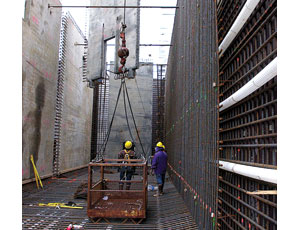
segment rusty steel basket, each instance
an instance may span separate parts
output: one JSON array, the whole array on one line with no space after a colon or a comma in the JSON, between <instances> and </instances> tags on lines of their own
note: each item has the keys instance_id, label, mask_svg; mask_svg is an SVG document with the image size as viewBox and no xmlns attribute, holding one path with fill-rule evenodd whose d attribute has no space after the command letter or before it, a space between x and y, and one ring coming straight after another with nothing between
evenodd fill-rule
<instances>
[{"instance_id":1,"label":"rusty steel basket","mask_svg":"<svg viewBox=\"0 0 300 230\"><path fill-rule=\"evenodd\" d=\"M122 159L123 163L120 162L120 159L105 159L100 163L90 163L88 167L88 185L87 214L89 218L111 218L140 219L146 218L147 198L147 161L139 159L127 160ZM122 167L135 167L135 172L133 177L130 181L120 180L118 169ZM124 184L124 190L120 190L120 183ZM130 185L130 190L125 190L127 184Z\"/></svg>"}]
</instances>

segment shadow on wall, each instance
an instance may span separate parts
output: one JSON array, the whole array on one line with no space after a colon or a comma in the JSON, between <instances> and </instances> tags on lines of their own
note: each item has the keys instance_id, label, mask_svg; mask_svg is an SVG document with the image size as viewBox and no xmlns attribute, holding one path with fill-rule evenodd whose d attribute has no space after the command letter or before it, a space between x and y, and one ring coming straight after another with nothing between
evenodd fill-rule
<instances>
[{"instance_id":1,"label":"shadow on wall","mask_svg":"<svg viewBox=\"0 0 300 230\"><path fill-rule=\"evenodd\" d=\"M32 154L34 158L34 161L37 162L41 139L41 130L42 114L42 110L44 106L45 100L45 88L44 79L41 78L40 81L35 90L35 97L36 109L32 111L29 112L26 117L29 119L33 118L32 123L24 123L22 129L23 135L22 139L24 144L24 133L26 132L30 132L30 128L34 127L33 128L33 132L32 133L28 135L31 141L29 149L31 153L27 154L28 158L30 169L30 178L34 178L34 173L33 169L30 165L31 165L30 156Z\"/></svg>"}]
</instances>

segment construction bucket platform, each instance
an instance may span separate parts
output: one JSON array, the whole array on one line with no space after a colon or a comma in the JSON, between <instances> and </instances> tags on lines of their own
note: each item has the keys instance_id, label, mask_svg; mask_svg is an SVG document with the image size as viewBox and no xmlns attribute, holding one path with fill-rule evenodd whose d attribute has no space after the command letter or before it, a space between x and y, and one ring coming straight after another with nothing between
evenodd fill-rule
<instances>
[{"instance_id":1,"label":"construction bucket platform","mask_svg":"<svg viewBox=\"0 0 300 230\"><path fill-rule=\"evenodd\" d=\"M124 218L125 220L130 219L133 223L138 223L142 221L142 219L146 218L147 196L147 162L140 159L128 160L112 159L105 159L100 163L90 163L88 167L88 184L87 207L87 214L89 218L96 219L96 222L103 217L108 222L107 218ZM120 180L118 171L122 169L136 169L132 179L129 183L125 177L121 180ZM137 222L133 219L139 219Z\"/></svg>"}]
</instances>

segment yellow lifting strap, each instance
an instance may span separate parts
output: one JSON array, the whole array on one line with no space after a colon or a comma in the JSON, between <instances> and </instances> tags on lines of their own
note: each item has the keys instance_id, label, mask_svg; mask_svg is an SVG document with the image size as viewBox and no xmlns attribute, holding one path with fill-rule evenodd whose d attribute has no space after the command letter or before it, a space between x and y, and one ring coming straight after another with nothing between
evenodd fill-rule
<instances>
[{"instance_id":1,"label":"yellow lifting strap","mask_svg":"<svg viewBox=\"0 0 300 230\"><path fill-rule=\"evenodd\" d=\"M124 159L128 159L126 160L130 159L129 152L131 151L129 150L130 151L124 150L125 152Z\"/></svg>"},{"instance_id":2,"label":"yellow lifting strap","mask_svg":"<svg viewBox=\"0 0 300 230\"><path fill-rule=\"evenodd\" d=\"M49 204L42 203L37 204L40 206L54 207L67 208L80 209L84 208L82 207L69 206L63 203L47 203Z\"/></svg>"},{"instance_id":3,"label":"yellow lifting strap","mask_svg":"<svg viewBox=\"0 0 300 230\"><path fill-rule=\"evenodd\" d=\"M30 158L31 161L33 166L35 177L36 182L38 190L39 188L39 182L40 184L43 189L43 185L42 183L39 175L35 165L33 155L31 155Z\"/></svg>"}]
</instances>

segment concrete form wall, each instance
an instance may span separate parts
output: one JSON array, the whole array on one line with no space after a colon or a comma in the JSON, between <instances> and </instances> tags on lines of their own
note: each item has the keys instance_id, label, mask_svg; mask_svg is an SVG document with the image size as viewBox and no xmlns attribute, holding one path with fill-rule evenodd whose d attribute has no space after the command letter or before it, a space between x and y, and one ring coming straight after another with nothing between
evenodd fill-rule
<instances>
[{"instance_id":1,"label":"concrete form wall","mask_svg":"<svg viewBox=\"0 0 300 230\"><path fill-rule=\"evenodd\" d=\"M22 68L22 167L22 180L34 178L34 174L30 160L30 155L33 155L40 176L45 176L52 175L53 165L53 158L54 128L57 88L57 79L60 35L61 23L61 9L48 9L48 4L61 5L60 1L56 0L27 0L25 14L22 24L23 33L22 44L22 53L23 57ZM61 144L61 170L68 169L85 164L89 161L90 147L90 138L92 99L92 90L87 87L82 81L81 71L83 50L83 46L74 46L74 42L83 43L83 38L71 19L68 34L69 32L69 39L66 44L68 51L66 58L64 104L62 120Z\"/></svg>"},{"instance_id":2,"label":"concrete form wall","mask_svg":"<svg viewBox=\"0 0 300 230\"><path fill-rule=\"evenodd\" d=\"M105 67L104 60L104 41L113 37L116 37L116 46L118 49L120 40L119 35L121 26L121 22L124 22L124 9L112 9L107 8L103 9L90 9L89 28L89 47L90 47L88 55L88 79L95 79L101 77L103 73ZM130 52L128 59L127 57L126 68L132 68L138 66L139 54L139 9L126 9L125 22L127 26L126 31L126 45ZM91 0L91 5L104 5L123 6L125 1L121 0ZM140 0L127 0L126 3L128 5L139 5ZM119 59L114 62L119 63Z\"/></svg>"},{"instance_id":3,"label":"concrete form wall","mask_svg":"<svg viewBox=\"0 0 300 230\"><path fill-rule=\"evenodd\" d=\"M22 179L34 178L32 166L30 160L30 155L32 154L36 163L37 169L41 177L52 172L53 148L53 127L55 112L56 80L57 81L58 56L61 13L59 9L51 11L47 8L48 4L56 4L60 5L60 2L55 0L27 0L26 7L25 16L22 22L22 56L23 54L22 63L22 129L23 134L22 139Z\"/></svg>"},{"instance_id":4,"label":"concrete form wall","mask_svg":"<svg viewBox=\"0 0 300 230\"><path fill-rule=\"evenodd\" d=\"M84 44L84 37L82 33L71 16L67 13L67 33L65 47L65 66L64 79L63 96L64 94L63 102L61 132L60 140L61 144L59 160L60 164L60 171L84 165L88 163L90 159L90 145L92 110L92 89L88 87L86 83L83 82L82 73L82 64L83 66L82 58L84 51L84 47L81 45L74 45L75 43Z\"/></svg>"},{"instance_id":5,"label":"concrete form wall","mask_svg":"<svg viewBox=\"0 0 300 230\"><path fill-rule=\"evenodd\" d=\"M114 37L116 38L115 48L120 48L120 40L119 35L121 26L121 22L124 22L124 9L90 9L89 38L88 67L88 79L94 79L105 76L105 41ZM152 95L153 67L151 64L138 68L136 79L126 80L127 87L131 102L132 108L136 121L142 143L148 155L151 151L151 147ZM114 120L109 140L106 147L105 156L109 158L115 158L122 147L122 142L131 139L129 133L125 114L123 98L123 92L120 97L119 103ZM139 9L126 9L125 22L127 26L126 31L126 45L130 52L129 56L126 63L126 68L131 68L138 67L139 51ZM110 122L114 109L120 85L120 80L115 80L112 74L109 81L109 122ZM103 5L124 6L124 0L116 0L112 1L108 0L92 0L90 5ZM136 134L129 107L127 102L127 110L128 118L132 133L137 144L136 150L142 154L142 149L138 142L137 134ZM136 6L140 4L140 0L127 0L126 5ZM111 71L115 71L118 67L120 60L116 58ZM102 130L97 130L98 135ZM99 149L99 142L97 144Z\"/></svg>"},{"instance_id":6,"label":"concrete form wall","mask_svg":"<svg viewBox=\"0 0 300 230\"><path fill-rule=\"evenodd\" d=\"M142 144L147 156L151 156L152 132L152 95L153 73L153 64L149 64L142 66L137 70L137 75L135 79L126 80L126 84L135 120ZM131 140L130 134L128 130L128 126L126 120L123 97L123 92L122 90L116 112L110 136L105 152L105 156L109 158L116 158L118 153L122 147L122 143L127 140ZM109 122L110 122L116 103L118 93L121 82L121 80L115 80L110 77L109 95L110 99L109 104ZM129 125L136 145L136 149L137 154L142 154L143 152L136 133L128 102L126 101Z\"/></svg>"}]
</instances>

